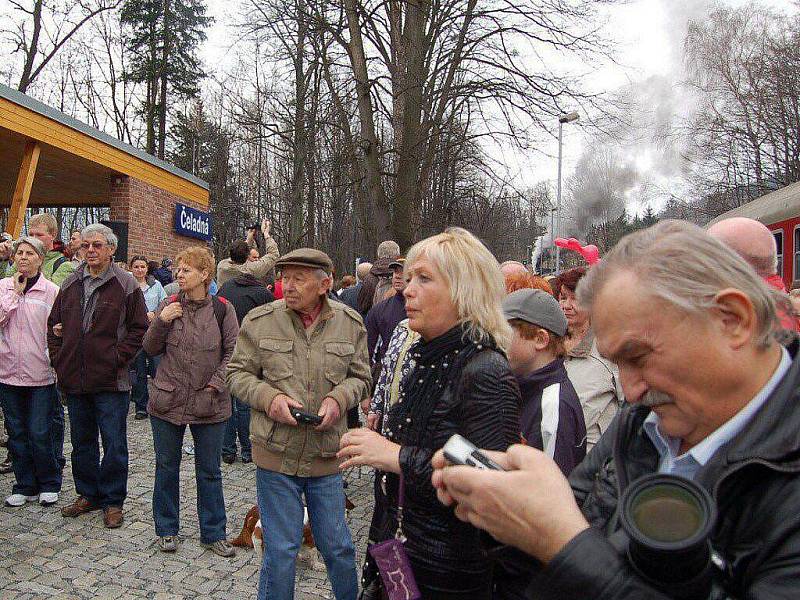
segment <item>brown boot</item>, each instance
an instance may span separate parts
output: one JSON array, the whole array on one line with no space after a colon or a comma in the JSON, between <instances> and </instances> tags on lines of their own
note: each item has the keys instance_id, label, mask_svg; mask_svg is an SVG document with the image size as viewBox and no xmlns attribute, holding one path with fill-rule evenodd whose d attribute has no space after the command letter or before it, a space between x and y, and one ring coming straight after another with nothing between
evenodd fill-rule
<instances>
[{"instance_id":1,"label":"brown boot","mask_svg":"<svg viewBox=\"0 0 800 600\"><path fill-rule=\"evenodd\" d=\"M73 518L89 512L99 510L100 507L92 503L86 498L80 495L73 503L62 508L61 511L62 516Z\"/></svg>"},{"instance_id":2,"label":"brown boot","mask_svg":"<svg viewBox=\"0 0 800 600\"><path fill-rule=\"evenodd\" d=\"M119 507L110 506L103 509L103 519L105 527L110 529L115 528L119 528L122 524L124 520L122 507Z\"/></svg>"}]
</instances>

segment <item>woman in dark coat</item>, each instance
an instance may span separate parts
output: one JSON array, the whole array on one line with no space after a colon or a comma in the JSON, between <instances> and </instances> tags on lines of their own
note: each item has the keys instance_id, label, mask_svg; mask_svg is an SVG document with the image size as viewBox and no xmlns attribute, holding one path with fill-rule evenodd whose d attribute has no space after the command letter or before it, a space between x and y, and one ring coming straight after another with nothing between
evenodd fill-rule
<instances>
[{"instance_id":1,"label":"woman in dark coat","mask_svg":"<svg viewBox=\"0 0 800 600\"><path fill-rule=\"evenodd\" d=\"M406 263L406 305L410 328L421 334L421 340L410 349L413 367L402 382L399 401L387 412L386 437L364 428L352 431L342 437L340 456L345 459L341 468L366 464L376 467L379 484L370 536L372 544L386 540L396 535L399 480L401 475L405 484L403 534L412 569L423 599L490 599L491 569L477 529L456 519L452 509L439 504L431 480L431 456L456 432L481 448L504 449L519 440L519 393L504 353L512 334L500 308L504 292L503 279L495 259L480 241L465 230L453 228L423 241L411 248ZM379 576L369 555L363 576L364 598L379 597Z\"/></svg>"}]
</instances>

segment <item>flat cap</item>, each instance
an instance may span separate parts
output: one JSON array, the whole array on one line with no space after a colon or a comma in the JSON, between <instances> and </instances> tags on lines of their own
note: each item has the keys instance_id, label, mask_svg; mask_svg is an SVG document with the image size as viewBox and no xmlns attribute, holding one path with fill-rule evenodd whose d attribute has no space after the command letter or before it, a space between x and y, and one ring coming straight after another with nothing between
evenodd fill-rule
<instances>
[{"instance_id":1,"label":"flat cap","mask_svg":"<svg viewBox=\"0 0 800 600\"><path fill-rule=\"evenodd\" d=\"M524 288L511 293L503 300L502 307L506 320L518 319L543 328L559 336L563 337L567 332L568 323L559 304L552 295L542 290Z\"/></svg>"},{"instance_id":2,"label":"flat cap","mask_svg":"<svg viewBox=\"0 0 800 600\"><path fill-rule=\"evenodd\" d=\"M288 253L279 258L274 267L281 269L287 266L296 266L322 269L329 274L333 271L333 264L330 258L325 252L312 248L299 248Z\"/></svg>"}]
</instances>

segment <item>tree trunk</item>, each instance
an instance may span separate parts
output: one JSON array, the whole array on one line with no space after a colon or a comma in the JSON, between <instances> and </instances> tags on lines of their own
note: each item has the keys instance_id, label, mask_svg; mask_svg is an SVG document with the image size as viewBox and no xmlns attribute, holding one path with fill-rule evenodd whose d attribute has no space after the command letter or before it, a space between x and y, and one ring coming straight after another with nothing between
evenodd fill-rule
<instances>
[{"instance_id":1,"label":"tree trunk","mask_svg":"<svg viewBox=\"0 0 800 600\"><path fill-rule=\"evenodd\" d=\"M43 0L36 0L34 6L32 15L33 19L33 29L30 43L26 49L25 61L18 88L19 91L25 93L32 80L31 77L34 63L38 50L38 43L41 31L41 22L42 6Z\"/></svg>"},{"instance_id":2,"label":"tree trunk","mask_svg":"<svg viewBox=\"0 0 800 600\"><path fill-rule=\"evenodd\" d=\"M166 126L167 114L168 74L168 61L170 60L171 44L171 34L170 29L172 25L169 0L163 0L163 21L162 50L160 76L159 116L158 157L163 160L165 156Z\"/></svg>"}]
</instances>

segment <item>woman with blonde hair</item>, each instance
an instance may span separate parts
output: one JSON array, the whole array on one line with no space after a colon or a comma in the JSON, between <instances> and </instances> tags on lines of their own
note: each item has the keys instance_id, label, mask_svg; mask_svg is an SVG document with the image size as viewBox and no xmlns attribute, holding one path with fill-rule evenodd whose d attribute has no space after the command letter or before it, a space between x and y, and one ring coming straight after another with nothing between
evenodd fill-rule
<instances>
[{"instance_id":1,"label":"woman with blonde hair","mask_svg":"<svg viewBox=\"0 0 800 600\"><path fill-rule=\"evenodd\" d=\"M412 247L407 256L405 297L410 329L419 333L422 338L409 349L413 366L401 381L399 399L386 413L385 437L368 429L352 430L343 436L339 456L345 459L341 468L369 464L377 469L376 503L370 533L371 543L393 538L400 525L416 582L423 597L481 600L490 598L491 568L481 548L479 530L456 519L453 510L438 503L431 482L433 454L456 432L481 448L502 450L519 440L519 393L504 353L511 340L511 330L500 308L505 292L503 277L493 256L477 238L463 229L451 228ZM364 598L380 598L380 582L374 562L368 554L363 576ZM398 523L398 506L402 506L402 524Z\"/></svg>"},{"instance_id":2,"label":"woman with blonde hair","mask_svg":"<svg viewBox=\"0 0 800 600\"><path fill-rule=\"evenodd\" d=\"M161 301L144 339L143 350L152 356L163 354L154 383L154 393L150 395L147 411L150 415L156 458L155 483L153 493L153 512L159 548L165 552L176 552L179 527L179 482L182 439L188 425L194 441L198 512L202 545L221 556L232 557L235 549L226 541L226 517L220 465L226 423L231 415L231 400L225 384L225 370L234 348L239 329L234 307L226 301L208 293L214 270L213 257L206 248L195 246L178 253L176 274L180 292Z\"/></svg>"}]
</instances>

